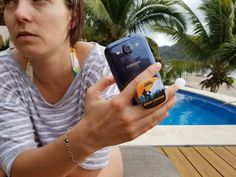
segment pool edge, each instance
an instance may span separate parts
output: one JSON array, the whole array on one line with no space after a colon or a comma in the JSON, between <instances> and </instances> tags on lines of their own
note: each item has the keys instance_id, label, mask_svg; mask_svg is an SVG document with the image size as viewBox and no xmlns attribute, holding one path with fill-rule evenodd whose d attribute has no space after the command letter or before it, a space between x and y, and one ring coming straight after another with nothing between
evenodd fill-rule
<instances>
[{"instance_id":1,"label":"pool edge","mask_svg":"<svg viewBox=\"0 0 236 177\"><path fill-rule=\"evenodd\" d=\"M197 125L181 126L177 125L179 126L157 126L147 132L141 136L134 140L124 144L127 145L145 145L166 146L193 146L200 145L236 145L236 125L217 125L207 126Z\"/></svg>"},{"instance_id":2,"label":"pool edge","mask_svg":"<svg viewBox=\"0 0 236 177\"><path fill-rule=\"evenodd\" d=\"M220 94L207 91L197 89L189 87L185 87L179 90L182 90L187 91L198 94L208 97L221 101L222 101L230 105L232 105L236 106L236 97L231 97L227 95L224 95Z\"/></svg>"},{"instance_id":3,"label":"pool edge","mask_svg":"<svg viewBox=\"0 0 236 177\"><path fill-rule=\"evenodd\" d=\"M143 145L164 146L188 146L215 145L213 146L222 145L236 145L236 125L171 125L173 126L167 125L163 125L161 126L157 126L147 132L136 139L130 142L124 143L126 145ZM230 105L236 106L236 98L220 94L192 88L188 87L185 87L180 90L187 91L209 97L227 103Z\"/></svg>"}]
</instances>

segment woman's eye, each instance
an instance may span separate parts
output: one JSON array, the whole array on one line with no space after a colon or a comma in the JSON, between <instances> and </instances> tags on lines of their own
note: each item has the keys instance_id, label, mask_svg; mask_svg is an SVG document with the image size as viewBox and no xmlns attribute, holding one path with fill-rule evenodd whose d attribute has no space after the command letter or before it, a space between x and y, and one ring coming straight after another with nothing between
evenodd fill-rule
<instances>
[{"instance_id":1,"label":"woman's eye","mask_svg":"<svg viewBox=\"0 0 236 177\"><path fill-rule=\"evenodd\" d=\"M15 7L13 6L17 5L18 1L21 1L19 0L3 0L4 4L4 8ZM48 2L48 0L31 0L32 3L41 4L46 3L44 2Z\"/></svg>"},{"instance_id":2,"label":"woman's eye","mask_svg":"<svg viewBox=\"0 0 236 177\"><path fill-rule=\"evenodd\" d=\"M17 0L5 0L3 1L4 3L4 7L10 5L16 4L17 2Z\"/></svg>"},{"instance_id":3,"label":"woman's eye","mask_svg":"<svg viewBox=\"0 0 236 177\"><path fill-rule=\"evenodd\" d=\"M43 3L44 2L49 1L47 0L32 0L35 2Z\"/></svg>"},{"instance_id":4,"label":"woman's eye","mask_svg":"<svg viewBox=\"0 0 236 177\"><path fill-rule=\"evenodd\" d=\"M49 1L50 0L32 0L32 1L35 5L39 4L37 5L43 5Z\"/></svg>"}]
</instances>

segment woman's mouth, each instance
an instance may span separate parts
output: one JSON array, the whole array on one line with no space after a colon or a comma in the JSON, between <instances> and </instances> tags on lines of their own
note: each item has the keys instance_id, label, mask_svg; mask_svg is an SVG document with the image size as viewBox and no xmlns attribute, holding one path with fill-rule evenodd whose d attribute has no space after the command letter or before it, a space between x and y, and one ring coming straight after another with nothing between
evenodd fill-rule
<instances>
[{"instance_id":1,"label":"woman's mouth","mask_svg":"<svg viewBox=\"0 0 236 177\"><path fill-rule=\"evenodd\" d=\"M19 32L17 35L17 40L18 38L22 39L23 37L23 39L30 38L38 36L34 34L26 31L22 31L24 32Z\"/></svg>"}]
</instances>

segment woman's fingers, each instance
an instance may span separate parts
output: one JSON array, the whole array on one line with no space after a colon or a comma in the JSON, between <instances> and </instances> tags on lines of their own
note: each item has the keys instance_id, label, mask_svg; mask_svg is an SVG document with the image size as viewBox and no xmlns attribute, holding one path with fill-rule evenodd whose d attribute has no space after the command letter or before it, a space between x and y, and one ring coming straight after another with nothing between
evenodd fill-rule
<instances>
[{"instance_id":1,"label":"woman's fingers","mask_svg":"<svg viewBox=\"0 0 236 177\"><path fill-rule=\"evenodd\" d=\"M150 115L152 118L153 124L155 124L155 125L160 123L167 115L168 117L168 112L176 103L176 97L174 96L170 99L169 100L169 101L165 103L162 107Z\"/></svg>"},{"instance_id":2,"label":"woman's fingers","mask_svg":"<svg viewBox=\"0 0 236 177\"><path fill-rule=\"evenodd\" d=\"M138 120L135 124L136 128L136 131L134 135L132 136L135 138L139 136L147 131L157 125L162 121L168 116L168 112L176 103L176 99L177 98L173 97L166 102L157 110L151 114Z\"/></svg>"},{"instance_id":3,"label":"woman's fingers","mask_svg":"<svg viewBox=\"0 0 236 177\"><path fill-rule=\"evenodd\" d=\"M113 77L111 76L107 76L109 77L105 77L98 81L92 86L87 90L87 99L93 98L92 99L96 98L100 98L101 95L103 91L113 84L115 83L115 81Z\"/></svg>"},{"instance_id":4,"label":"woman's fingers","mask_svg":"<svg viewBox=\"0 0 236 177\"><path fill-rule=\"evenodd\" d=\"M165 90L166 96L166 100L165 103L167 101L175 95L179 88L176 84L174 84L172 85Z\"/></svg>"},{"instance_id":5,"label":"woman's fingers","mask_svg":"<svg viewBox=\"0 0 236 177\"><path fill-rule=\"evenodd\" d=\"M128 103L128 105L135 96L136 94L136 88L139 83L147 79L149 79L155 75L155 74L159 72L161 68L161 64L159 63L155 63L150 66L144 71L140 74L128 84L126 88L121 92L122 97L126 99L126 103Z\"/></svg>"},{"instance_id":6,"label":"woman's fingers","mask_svg":"<svg viewBox=\"0 0 236 177\"><path fill-rule=\"evenodd\" d=\"M173 97L174 97L178 89L178 86L174 84L172 85L165 90L166 98L166 100L161 104L152 108L147 109L143 108L143 106L142 105L134 106L130 108L131 113L135 116L132 117L136 118L136 117L140 119L143 117L148 115L149 114L158 110Z\"/></svg>"},{"instance_id":7,"label":"woman's fingers","mask_svg":"<svg viewBox=\"0 0 236 177\"><path fill-rule=\"evenodd\" d=\"M93 86L88 89L86 99L89 98L87 102L88 106L87 106L85 111L87 119L89 120L91 125L95 125L91 131L93 133L100 129L100 135L107 138L99 140L102 142L97 146L101 146L103 145L121 143L125 141L131 140L139 136L143 133L150 129L164 119L168 114L168 112L176 102L174 96L178 88L175 84L171 86L165 90L166 96L166 101L158 106L148 109L144 109L142 105L134 106L130 104L136 93L135 92L137 84L138 84L144 80L152 77L160 70L161 66L160 64L154 64L151 66L138 76L119 94L115 96L111 99L101 101L100 97L102 92L109 86L114 83L114 79L110 78L107 78L99 81ZM95 101L97 97L100 101ZM95 112L90 110L98 110ZM111 134L106 132L114 132Z\"/></svg>"}]
</instances>

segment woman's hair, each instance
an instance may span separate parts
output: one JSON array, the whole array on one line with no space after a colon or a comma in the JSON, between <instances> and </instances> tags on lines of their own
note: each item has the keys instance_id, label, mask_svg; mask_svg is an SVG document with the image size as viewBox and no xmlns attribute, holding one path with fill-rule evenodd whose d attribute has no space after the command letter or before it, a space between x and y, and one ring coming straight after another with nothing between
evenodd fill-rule
<instances>
[{"instance_id":1,"label":"woman's hair","mask_svg":"<svg viewBox=\"0 0 236 177\"><path fill-rule=\"evenodd\" d=\"M83 8L83 0L64 0L67 7L71 10L72 10L72 16L71 20L69 24L69 29L67 38L68 37L70 40L70 44L73 46L77 41L81 39L83 27L84 21L84 16L83 18L84 13Z\"/></svg>"}]
</instances>

